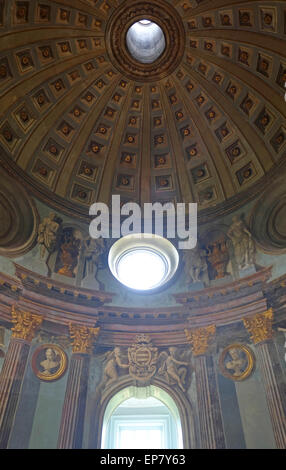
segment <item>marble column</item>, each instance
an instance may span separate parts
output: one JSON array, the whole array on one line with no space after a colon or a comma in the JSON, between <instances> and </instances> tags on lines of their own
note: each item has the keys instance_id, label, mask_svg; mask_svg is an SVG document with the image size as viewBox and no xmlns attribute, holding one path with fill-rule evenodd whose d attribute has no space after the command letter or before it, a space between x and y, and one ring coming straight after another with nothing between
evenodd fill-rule
<instances>
[{"instance_id":1,"label":"marble column","mask_svg":"<svg viewBox=\"0 0 286 470\"><path fill-rule=\"evenodd\" d=\"M209 343L215 332L215 325L187 330L185 332L187 339L191 345L194 359L194 363L196 382L198 411L200 430L201 449L222 449L226 447L224 434L218 390L215 372L213 357L208 353Z\"/></svg>"},{"instance_id":2,"label":"marble column","mask_svg":"<svg viewBox=\"0 0 286 470\"><path fill-rule=\"evenodd\" d=\"M245 327L251 335L251 339L256 348L257 363L260 369L264 387L275 439L277 448L286 449L286 390L277 350L273 342L273 333L272 329L273 313L272 309L270 309L261 314L257 314L243 319Z\"/></svg>"},{"instance_id":3,"label":"marble column","mask_svg":"<svg viewBox=\"0 0 286 470\"><path fill-rule=\"evenodd\" d=\"M90 354L99 333L100 328L93 328L75 324L70 324L70 335L73 341L73 347L69 370L60 428L58 440L58 448L65 449L78 449L82 448L87 391L89 371Z\"/></svg>"},{"instance_id":4,"label":"marble column","mask_svg":"<svg viewBox=\"0 0 286 470\"><path fill-rule=\"evenodd\" d=\"M10 437L18 403L25 372L28 357L30 349L31 342L42 322L43 317L41 316L18 310L13 306L12 309L12 321L14 325L11 329L12 333L11 339L5 357L0 376L0 448L7 448L8 442Z\"/></svg>"}]
</instances>

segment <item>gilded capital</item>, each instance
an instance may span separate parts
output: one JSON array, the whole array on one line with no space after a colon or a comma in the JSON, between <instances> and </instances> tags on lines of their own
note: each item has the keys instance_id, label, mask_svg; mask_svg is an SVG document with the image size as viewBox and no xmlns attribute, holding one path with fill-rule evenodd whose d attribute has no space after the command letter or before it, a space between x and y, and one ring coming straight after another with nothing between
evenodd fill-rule
<instances>
[{"instance_id":1,"label":"gilded capital","mask_svg":"<svg viewBox=\"0 0 286 470\"><path fill-rule=\"evenodd\" d=\"M31 342L34 337L36 332L42 323L43 317L39 315L24 311L20 310L17 310L13 304L11 311L12 317L12 321L14 325L11 329L12 331L12 337L25 340Z\"/></svg>"},{"instance_id":2,"label":"gilded capital","mask_svg":"<svg viewBox=\"0 0 286 470\"><path fill-rule=\"evenodd\" d=\"M192 351L194 356L202 355L206 354L207 350L208 350L209 344L211 338L215 333L216 328L215 325L209 325L209 326L191 329L185 329L186 338L190 343L192 347Z\"/></svg>"},{"instance_id":3,"label":"gilded capital","mask_svg":"<svg viewBox=\"0 0 286 470\"><path fill-rule=\"evenodd\" d=\"M243 318L243 322L245 327L251 335L251 339L255 345L266 340L272 339L273 332L272 330L273 312L271 307L270 309L263 313L254 315L249 317Z\"/></svg>"},{"instance_id":4,"label":"gilded capital","mask_svg":"<svg viewBox=\"0 0 286 470\"><path fill-rule=\"evenodd\" d=\"M95 327L88 327L76 324L69 323L69 327L70 331L70 336L73 341L72 349L73 353L89 354L92 352L92 348L98 336L101 327L93 328Z\"/></svg>"}]
</instances>

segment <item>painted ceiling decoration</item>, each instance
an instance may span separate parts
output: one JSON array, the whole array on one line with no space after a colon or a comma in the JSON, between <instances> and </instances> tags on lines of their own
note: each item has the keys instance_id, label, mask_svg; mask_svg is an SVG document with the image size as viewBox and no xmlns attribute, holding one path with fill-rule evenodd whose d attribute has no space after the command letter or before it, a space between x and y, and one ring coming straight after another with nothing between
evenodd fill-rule
<instances>
[{"instance_id":1,"label":"painted ceiling decoration","mask_svg":"<svg viewBox=\"0 0 286 470\"><path fill-rule=\"evenodd\" d=\"M280 166L285 152L286 132L284 90L286 74L286 50L280 46L286 31L284 2L232 1L207 1L185 0L146 2L103 0L15 1L0 0L0 81L3 92L0 98L1 119L0 128L1 164L24 182L29 191L60 210L86 220L90 203L97 201L109 203L113 194L120 194L122 202L134 201L140 203L153 201L198 202L200 213L232 203L242 203L251 193L263 188L263 178ZM164 32L166 46L160 57L153 63L142 64L132 58L126 46L125 35L131 24L143 19L154 21Z\"/></svg>"}]
</instances>

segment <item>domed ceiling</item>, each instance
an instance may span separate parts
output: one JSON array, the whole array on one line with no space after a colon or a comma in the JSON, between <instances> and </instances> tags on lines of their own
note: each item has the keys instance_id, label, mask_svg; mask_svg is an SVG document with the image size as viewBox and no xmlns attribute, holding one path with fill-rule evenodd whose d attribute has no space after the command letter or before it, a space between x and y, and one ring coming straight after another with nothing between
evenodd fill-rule
<instances>
[{"instance_id":1,"label":"domed ceiling","mask_svg":"<svg viewBox=\"0 0 286 470\"><path fill-rule=\"evenodd\" d=\"M50 1L42 0L20 1L0 0L0 79L2 92L0 97L1 121L0 129L1 163L26 184L36 196L63 211L85 219L92 201L110 202L112 194L120 194L123 202L134 201L141 203L151 201L198 202L199 210L236 205L245 199L250 189L254 194L263 184L263 176L278 167L285 152L286 132L284 90L286 71L285 45L286 19L285 1L270 2L221 0L214 1L178 0L169 1L65 0ZM129 55L125 40L127 30L135 21L148 19L157 23L164 32L166 44L163 54L153 64L141 64Z\"/></svg>"}]
</instances>

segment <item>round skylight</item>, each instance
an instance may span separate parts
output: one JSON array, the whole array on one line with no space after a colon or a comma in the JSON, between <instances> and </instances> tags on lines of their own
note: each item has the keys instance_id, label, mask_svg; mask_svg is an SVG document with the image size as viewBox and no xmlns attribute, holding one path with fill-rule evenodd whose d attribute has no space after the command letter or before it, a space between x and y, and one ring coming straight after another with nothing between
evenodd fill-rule
<instances>
[{"instance_id":1,"label":"round skylight","mask_svg":"<svg viewBox=\"0 0 286 470\"><path fill-rule=\"evenodd\" d=\"M152 251L146 248L142 249L133 249L123 254L118 261L117 268L118 277L122 283L131 288L143 290L151 289L159 285L164 277L168 267L165 259L160 253Z\"/></svg>"},{"instance_id":2,"label":"round skylight","mask_svg":"<svg viewBox=\"0 0 286 470\"><path fill-rule=\"evenodd\" d=\"M157 60L163 52L165 48L165 37L161 28L155 23L147 19L142 19L131 26L127 31L126 40L127 47L132 57L141 63L150 64Z\"/></svg>"},{"instance_id":3,"label":"round skylight","mask_svg":"<svg viewBox=\"0 0 286 470\"><path fill-rule=\"evenodd\" d=\"M143 291L154 289L166 283L174 274L177 268L179 259L177 251L172 243L162 237L151 234L131 234L120 239L111 247L108 260L111 271L119 282L132 289Z\"/></svg>"}]
</instances>

